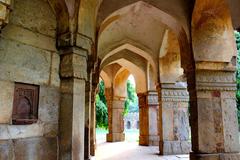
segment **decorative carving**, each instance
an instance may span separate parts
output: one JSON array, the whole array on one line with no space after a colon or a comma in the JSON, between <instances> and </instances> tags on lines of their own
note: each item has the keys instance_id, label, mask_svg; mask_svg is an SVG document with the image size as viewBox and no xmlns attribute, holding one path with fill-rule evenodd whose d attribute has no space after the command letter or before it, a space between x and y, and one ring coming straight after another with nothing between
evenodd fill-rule
<instances>
[{"instance_id":1,"label":"decorative carving","mask_svg":"<svg viewBox=\"0 0 240 160\"><path fill-rule=\"evenodd\" d=\"M169 85L171 84L164 85L163 83L162 87L161 92L162 90L162 101L166 101L179 102L188 102L189 100L189 94L186 87L179 86L173 85L175 84Z\"/></svg>"},{"instance_id":2,"label":"decorative carving","mask_svg":"<svg viewBox=\"0 0 240 160\"><path fill-rule=\"evenodd\" d=\"M148 104L148 105L153 106L158 106L159 105L158 94L156 91L149 91L147 96Z\"/></svg>"},{"instance_id":3,"label":"decorative carving","mask_svg":"<svg viewBox=\"0 0 240 160\"><path fill-rule=\"evenodd\" d=\"M0 29L1 29L7 24L9 20L10 6L11 0L0 0Z\"/></svg>"},{"instance_id":4,"label":"decorative carving","mask_svg":"<svg viewBox=\"0 0 240 160\"><path fill-rule=\"evenodd\" d=\"M30 85L18 83L16 83L15 86L14 101L13 112L12 116L13 124L31 124L37 121L38 113L38 105L39 91L39 87L34 85Z\"/></svg>"},{"instance_id":5,"label":"decorative carving","mask_svg":"<svg viewBox=\"0 0 240 160\"><path fill-rule=\"evenodd\" d=\"M236 81L235 72L225 71L227 72L221 71L198 71L196 74L196 85L197 90L213 90L230 91L235 91L236 89Z\"/></svg>"}]
</instances>

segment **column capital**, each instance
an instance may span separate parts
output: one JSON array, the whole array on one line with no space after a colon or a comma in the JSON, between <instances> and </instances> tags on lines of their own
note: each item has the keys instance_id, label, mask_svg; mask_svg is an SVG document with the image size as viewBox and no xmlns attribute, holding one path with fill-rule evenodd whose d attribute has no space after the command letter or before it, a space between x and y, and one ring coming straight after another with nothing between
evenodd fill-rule
<instances>
[{"instance_id":1,"label":"column capital","mask_svg":"<svg viewBox=\"0 0 240 160\"><path fill-rule=\"evenodd\" d=\"M157 91L151 90L152 91L148 91L147 94L147 103L149 107L158 107L159 104L158 93Z\"/></svg>"},{"instance_id":2,"label":"column capital","mask_svg":"<svg viewBox=\"0 0 240 160\"><path fill-rule=\"evenodd\" d=\"M236 91L236 79L235 72L233 71L222 71L204 70L198 70L200 71L196 71L196 88L198 91L205 90L209 90L230 91Z\"/></svg>"},{"instance_id":3,"label":"column capital","mask_svg":"<svg viewBox=\"0 0 240 160\"><path fill-rule=\"evenodd\" d=\"M188 102L189 100L189 94L187 90L187 86L185 82L181 82L183 83L174 83L176 84L172 83L171 84L167 83L163 83L161 86L163 87L161 89L162 101L166 101L179 102Z\"/></svg>"},{"instance_id":4,"label":"column capital","mask_svg":"<svg viewBox=\"0 0 240 160\"><path fill-rule=\"evenodd\" d=\"M60 52L61 59L60 68L60 75L62 79L67 78L73 78L86 80L88 79L87 72L87 53L86 51L81 49L82 48L74 47L66 47L68 48L61 49Z\"/></svg>"}]
</instances>

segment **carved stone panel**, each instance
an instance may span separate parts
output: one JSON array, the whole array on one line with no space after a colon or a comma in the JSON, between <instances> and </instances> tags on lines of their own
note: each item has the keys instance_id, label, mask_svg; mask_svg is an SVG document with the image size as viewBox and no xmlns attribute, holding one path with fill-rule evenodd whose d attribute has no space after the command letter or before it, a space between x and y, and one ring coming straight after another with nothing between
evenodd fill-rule
<instances>
[{"instance_id":1,"label":"carved stone panel","mask_svg":"<svg viewBox=\"0 0 240 160\"><path fill-rule=\"evenodd\" d=\"M13 108L12 119L12 123L16 125L29 124L35 123L37 121L38 115L38 111L39 91L39 86L33 85L24 84L20 83L16 83L15 86L14 97Z\"/></svg>"}]
</instances>

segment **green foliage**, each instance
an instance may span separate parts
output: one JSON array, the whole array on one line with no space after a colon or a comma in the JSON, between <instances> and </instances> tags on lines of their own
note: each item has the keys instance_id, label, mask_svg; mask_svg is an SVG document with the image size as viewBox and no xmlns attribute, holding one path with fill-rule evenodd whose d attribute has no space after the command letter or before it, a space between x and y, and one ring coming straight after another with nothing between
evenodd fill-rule
<instances>
[{"instance_id":1,"label":"green foliage","mask_svg":"<svg viewBox=\"0 0 240 160\"><path fill-rule=\"evenodd\" d=\"M237 101L238 117L239 127L240 125L240 32L235 31L235 35L237 46L238 51L237 56L237 70L236 74L237 82L237 94L236 92Z\"/></svg>"},{"instance_id":2,"label":"green foliage","mask_svg":"<svg viewBox=\"0 0 240 160\"><path fill-rule=\"evenodd\" d=\"M104 92L105 90L104 82L102 81L100 81L99 86L99 91L98 95L99 95L101 101L107 106L107 104L105 94Z\"/></svg>"},{"instance_id":3,"label":"green foliage","mask_svg":"<svg viewBox=\"0 0 240 160\"><path fill-rule=\"evenodd\" d=\"M99 84L99 92L96 96L96 101L95 99L96 105L96 122L97 128L103 128L107 129L108 127L108 112L107 107L106 98L104 94L105 86L104 88L104 83L102 80Z\"/></svg>"},{"instance_id":4,"label":"green foliage","mask_svg":"<svg viewBox=\"0 0 240 160\"><path fill-rule=\"evenodd\" d=\"M135 88L132 83L128 80L127 83L127 98L125 102L124 109L124 113L122 114L126 115L130 112L138 112L139 110L138 103L138 99Z\"/></svg>"}]
</instances>

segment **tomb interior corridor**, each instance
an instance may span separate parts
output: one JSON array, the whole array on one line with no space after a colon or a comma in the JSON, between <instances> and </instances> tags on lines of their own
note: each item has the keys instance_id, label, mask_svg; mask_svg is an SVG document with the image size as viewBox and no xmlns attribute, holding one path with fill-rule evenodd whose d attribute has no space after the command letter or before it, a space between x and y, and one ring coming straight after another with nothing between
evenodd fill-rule
<instances>
[{"instance_id":1,"label":"tomb interior corridor","mask_svg":"<svg viewBox=\"0 0 240 160\"><path fill-rule=\"evenodd\" d=\"M234 0L62 0L0 0L0 151L0 160L125 160L157 159L168 160L240 160L239 123L236 96L237 88L236 71L238 74L237 54L240 50L240 46L236 44L235 33L240 30L240 0ZM126 135L124 131L124 114L125 102L128 96L127 87L127 82L130 75L134 77L139 110L139 134L137 143L126 143ZM97 144L96 131L96 97L99 92L100 80L104 81L104 92L106 105L108 128L104 143Z\"/></svg>"}]
</instances>

